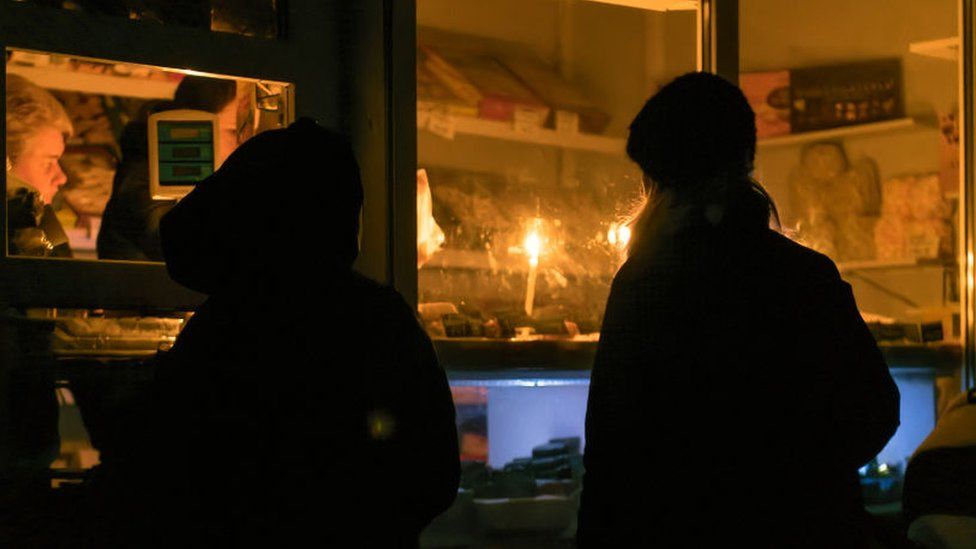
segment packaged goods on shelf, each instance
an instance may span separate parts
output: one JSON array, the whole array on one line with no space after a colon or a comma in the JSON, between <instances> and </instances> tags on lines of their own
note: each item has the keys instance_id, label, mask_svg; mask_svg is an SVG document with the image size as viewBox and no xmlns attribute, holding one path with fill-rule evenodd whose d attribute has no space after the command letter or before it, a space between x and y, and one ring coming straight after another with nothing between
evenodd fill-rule
<instances>
[{"instance_id":1,"label":"packaged goods on shelf","mask_svg":"<svg viewBox=\"0 0 976 549\"><path fill-rule=\"evenodd\" d=\"M586 96L578 87L561 76L555 66L543 59L527 53L518 45L488 38L464 35L438 29L425 28L420 30L420 44L418 48L418 108L422 110L443 109L456 116L476 116L491 120L511 121L518 127L530 129L534 126L545 126L562 132L598 134L605 130L610 120L609 115Z\"/></svg>"},{"instance_id":2,"label":"packaged goods on shelf","mask_svg":"<svg viewBox=\"0 0 976 549\"><path fill-rule=\"evenodd\" d=\"M882 189L882 214L875 229L875 241L879 259L930 258L952 255L954 246L953 213L952 205L945 198L938 174L895 176L883 182Z\"/></svg>"},{"instance_id":3,"label":"packaged goods on shelf","mask_svg":"<svg viewBox=\"0 0 976 549\"><path fill-rule=\"evenodd\" d=\"M465 99L455 94L444 82L442 78L437 78L432 70L427 64L427 56L423 54L423 50L418 50L419 56L417 64L417 87L418 111L427 111L440 108L445 110L447 114L457 116L478 117L478 102L480 98L472 100L472 98Z\"/></svg>"},{"instance_id":4,"label":"packaged goods on shelf","mask_svg":"<svg viewBox=\"0 0 976 549\"><path fill-rule=\"evenodd\" d=\"M874 259L876 255L875 244L875 227L882 204L876 166L870 158L861 158L850 161L841 145L831 143L816 143L805 148L801 156L801 161L790 176L790 200L795 224L799 227L798 237L805 243L839 261Z\"/></svg>"},{"instance_id":5,"label":"packaged goods on shelf","mask_svg":"<svg viewBox=\"0 0 976 549\"><path fill-rule=\"evenodd\" d=\"M943 322L868 322L867 325L876 341L884 343L906 343L913 344L943 341L945 337Z\"/></svg>"},{"instance_id":6,"label":"packaged goods on shelf","mask_svg":"<svg viewBox=\"0 0 976 549\"><path fill-rule=\"evenodd\" d=\"M902 68L900 58L861 62L805 68L798 68L790 70L790 80L792 100L791 117L791 129L795 133L902 118L905 110L902 86Z\"/></svg>"},{"instance_id":7,"label":"packaged goods on shelf","mask_svg":"<svg viewBox=\"0 0 976 549\"><path fill-rule=\"evenodd\" d=\"M610 116L586 98L581 91L559 76L555 68L541 61L524 57L506 56L501 59L502 64L518 77L521 82L531 90L555 111L548 125L560 130L559 116L576 117L578 130L585 133L599 134L605 130L610 121Z\"/></svg>"},{"instance_id":8,"label":"packaged goods on shelf","mask_svg":"<svg viewBox=\"0 0 976 549\"><path fill-rule=\"evenodd\" d=\"M517 122L516 115L520 116L520 123L529 126L541 127L547 120L550 110L539 98L493 57L486 54L438 49L422 43L418 48L423 54L423 64L439 81L464 103L476 102L478 106L478 116L485 119Z\"/></svg>"},{"instance_id":9,"label":"packaged goods on shelf","mask_svg":"<svg viewBox=\"0 0 976 549\"><path fill-rule=\"evenodd\" d=\"M765 72L745 73L740 75L740 86L756 115L757 137L764 138L787 134L791 133L790 116L791 99L790 84L790 72L786 70Z\"/></svg>"},{"instance_id":10,"label":"packaged goods on shelf","mask_svg":"<svg viewBox=\"0 0 976 549\"><path fill-rule=\"evenodd\" d=\"M465 462L462 467L461 492L468 497L456 501L455 506L473 504L476 524L479 529L494 533L523 532L559 532L569 528L576 513L578 493L582 471L582 460L579 437L553 439L533 448L531 457L516 458L498 470L479 462Z\"/></svg>"}]
</instances>

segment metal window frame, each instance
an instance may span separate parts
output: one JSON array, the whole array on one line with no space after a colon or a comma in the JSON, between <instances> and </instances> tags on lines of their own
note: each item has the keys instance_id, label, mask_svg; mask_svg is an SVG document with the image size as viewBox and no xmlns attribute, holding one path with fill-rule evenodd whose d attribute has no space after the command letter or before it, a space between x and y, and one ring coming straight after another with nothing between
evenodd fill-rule
<instances>
[{"instance_id":1,"label":"metal window frame","mask_svg":"<svg viewBox=\"0 0 976 549\"><path fill-rule=\"evenodd\" d=\"M961 0L959 8L960 56L959 67L960 75L959 118L961 122L960 132L961 166L964 205L963 252L964 268L961 282L964 299L963 318L964 373L963 378L964 390L972 389L976 383L976 298L976 280L974 276L976 245L976 189L974 185L976 178L976 141L974 137L976 107L974 93L974 72L976 68L976 43L973 38L976 27L976 2L972 0Z\"/></svg>"},{"instance_id":2,"label":"metal window frame","mask_svg":"<svg viewBox=\"0 0 976 549\"><path fill-rule=\"evenodd\" d=\"M712 72L721 76L733 83L738 85L739 75L739 0L700 0L699 15L699 68L703 71Z\"/></svg>"}]
</instances>

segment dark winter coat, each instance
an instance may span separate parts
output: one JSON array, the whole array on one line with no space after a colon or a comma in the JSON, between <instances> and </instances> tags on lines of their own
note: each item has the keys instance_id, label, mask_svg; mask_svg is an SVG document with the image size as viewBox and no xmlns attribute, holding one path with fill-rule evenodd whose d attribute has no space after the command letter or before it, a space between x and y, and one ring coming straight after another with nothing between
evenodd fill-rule
<instances>
[{"instance_id":1,"label":"dark winter coat","mask_svg":"<svg viewBox=\"0 0 976 549\"><path fill-rule=\"evenodd\" d=\"M586 421L585 473L578 534L581 547L712 546L785 547L838 547L859 545L864 530L857 469L881 450L899 424L899 396L883 358L858 311L850 289L829 259L761 225L749 224L730 215L714 224L694 207L671 222L627 261L613 281L592 378Z\"/></svg>"},{"instance_id":2,"label":"dark winter coat","mask_svg":"<svg viewBox=\"0 0 976 549\"><path fill-rule=\"evenodd\" d=\"M160 228L168 270L176 281L209 295L158 366L151 416L152 436L139 452L149 461L135 466L151 471L131 500L147 502L133 520L141 545L148 537L159 546L241 546L416 547L420 530L453 502L459 483L459 461L453 401L430 342L406 302L394 291L352 272L361 192L357 167L347 144L306 119L288 129L258 135L238 149L212 177L205 180L163 218ZM294 207L266 203L263 188L287 185L311 198ZM314 225L322 232L311 247L304 238ZM261 213L249 223L241 221L248 210Z\"/></svg>"}]
</instances>

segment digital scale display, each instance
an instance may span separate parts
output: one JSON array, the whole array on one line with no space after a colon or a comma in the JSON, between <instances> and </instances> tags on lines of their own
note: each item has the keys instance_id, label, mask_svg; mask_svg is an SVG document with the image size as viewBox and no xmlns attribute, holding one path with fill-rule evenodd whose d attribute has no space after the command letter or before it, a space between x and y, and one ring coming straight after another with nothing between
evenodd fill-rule
<instances>
[{"instance_id":1,"label":"digital scale display","mask_svg":"<svg viewBox=\"0 0 976 549\"><path fill-rule=\"evenodd\" d=\"M153 167L155 178L154 195L160 198L177 197L181 196L203 179L212 174L216 168L215 155L217 140L214 117L209 113L194 111L167 111L152 116L151 136L155 139L150 143L155 161Z\"/></svg>"}]
</instances>

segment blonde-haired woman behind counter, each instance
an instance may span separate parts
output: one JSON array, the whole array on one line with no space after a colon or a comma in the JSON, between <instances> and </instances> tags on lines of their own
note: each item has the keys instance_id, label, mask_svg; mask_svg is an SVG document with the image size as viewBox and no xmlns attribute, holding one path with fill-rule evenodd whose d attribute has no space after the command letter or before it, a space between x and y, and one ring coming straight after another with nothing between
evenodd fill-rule
<instances>
[{"instance_id":1,"label":"blonde-haired woman behind counter","mask_svg":"<svg viewBox=\"0 0 976 549\"><path fill-rule=\"evenodd\" d=\"M6 78L6 194L10 241L8 252L13 255L72 257L67 237L50 204L55 194L67 179L58 162L65 149L65 140L73 133L72 124L64 108L57 99L44 89L17 75L7 73Z\"/></svg>"}]
</instances>

